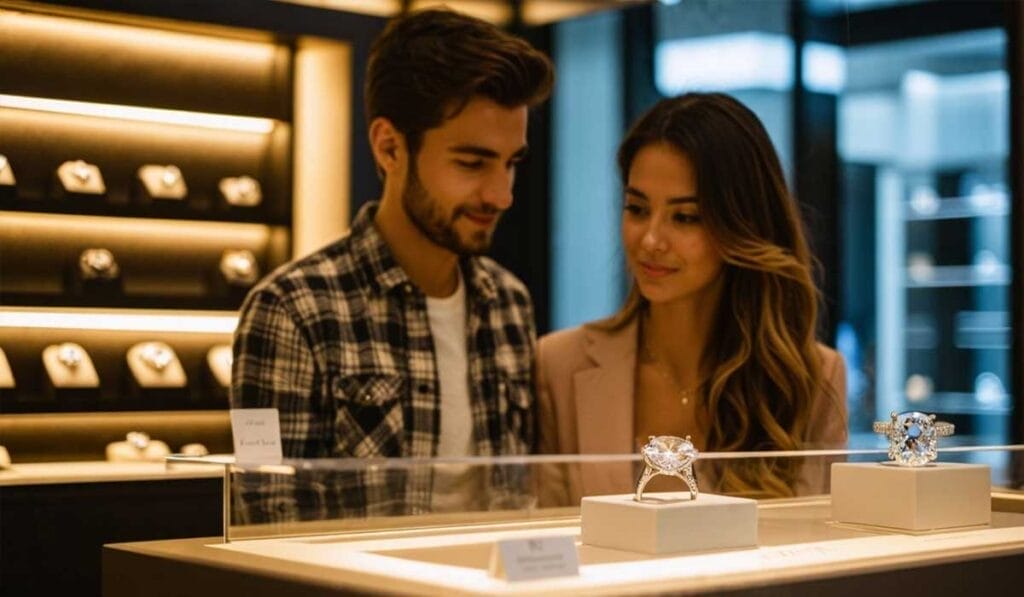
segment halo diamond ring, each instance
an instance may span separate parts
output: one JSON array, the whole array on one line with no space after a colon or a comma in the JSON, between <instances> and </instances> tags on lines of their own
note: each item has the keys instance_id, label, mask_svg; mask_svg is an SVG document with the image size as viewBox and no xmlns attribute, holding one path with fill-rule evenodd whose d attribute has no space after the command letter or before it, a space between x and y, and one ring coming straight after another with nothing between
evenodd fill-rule
<instances>
[{"instance_id":1,"label":"halo diamond ring","mask_svg":"<svg viewBox=\"0 0 1024 597\"><path fill-rule=\"evenodd\" d=\"M699 452L692 444L690 436L683 438L672 436L649 436L649 441L641 450L645 466L644 470L637 483L634 500L640 502L643 498L643 492L647 484L654 476L661 475L677 477L685 482L689 490L691 500L696 499L699 492L693 470L693 462L698 458Z\"/></svg>"}]
</instances>

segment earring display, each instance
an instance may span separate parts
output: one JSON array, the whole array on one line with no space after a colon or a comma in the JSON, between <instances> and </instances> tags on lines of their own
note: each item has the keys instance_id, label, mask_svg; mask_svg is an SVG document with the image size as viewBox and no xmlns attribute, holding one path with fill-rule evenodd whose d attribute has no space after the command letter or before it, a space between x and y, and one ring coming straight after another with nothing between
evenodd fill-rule
<instances>
[{"instance_id":1,"label":"earring display","mask_svg":"<svg viewBox=\"0 0 1024 597\"><path fill-rule=\"evenodd\" d=\"M127 354L127 363L135 381L143 388L181 388L187 385L187 376L177 356L172 348L165 343L156 341L139 343L131 347Z\"/></svg>"},{"instance_id":2,"label":"earring display","mask_svg":"<svg viewBox=\"0 0 1024 597\"><path fill-rule=\"evenodd\" d=\"M99 167L81 160L63 162L57 170L57 175L65 193L84 195L102 195L106 193L106 189Z\"/></svg>"},{"instance_id":3,"label":"earring display","mask_svg":"<svg viewBox=\"0 0 1024 597\"><path fill-rule=\"evenodd\" d=\"M0 348L0 389L9 389L15 387L15 380L10 365L2 348Z\"/></svg>"},{"instance_id":4,"label":"earring display","mask_svg":"<svg viewBox=\"0 0 1024 597\"><path fill-rule=\"evenodd\" d=\"M56 388L99 388L99 378L89 355L81 345L70 342L60 344L47 346L44 350L42 356L43 363L50 382Z\"/></svg>"},{"instance_id":5,"label":"earring display","mask_svg":"<svg viewBox=\"0 0 1024 597\"><path fill-rule=\"evenodd\" d=\"M183 200L187 196L188 190L182 172L176 165L142 165L137 172L137 176L148 198L166 200Z\"/></svg>"},{"instance_id":6,"label":"earring display","mask_svg":"<svg viewBox=\"0 0 1024 597\"><path fill-rule=\"evenodd\" d=\"M16 181L13 170L8 159L5 155L0 154L0 186L16 186Z\"/></svg>"},{"instance_id":7,"label":"earring display","mask_svg":"<svg viewBox=\"0 0 1024 597\"><path fill-rule=\"evenodd\" d=\"M119 267L112 252L104 248L90 248L82 252L78 261L79 267L79 273L83 280L109 280L116 279L120 273Z\"/></svg>"},{"instance_id":8,"label":"earring display","mask_svg":"<svg viewBox=\"0 0 1024 597\"><path fill-rule=\"evenodd\" d=\"M230 386L233 357L231 345L226 344L216 346L210 349L207 354L207 364L214 378L220 387L226 388Z\"/></svg>"},{"instance_id":9,"label":"earring display","mask_svg":"<svg viewBox=\"0 0 1024 597\"><path fill-rule=\"evenodd\" d=\"M254 254L248 250L228 250L223 253L220 262L219 269L225 281L231 286L250 286L259 278L259 268Z\"/></svg>"},{"instance_id":10,"label":"earring display","mask_svg":"<svg viewBox=\"0 0 1024 597\"><path fill-rule=\"evenodd\" d=\"M260 184L257 180L249 176L240 176L238 177L229 177L221 179L219 186L220 193L224 199L229 205L239 207L254 207L260 204L262 200L262 196Z\"/></svg>"}]
</instances>

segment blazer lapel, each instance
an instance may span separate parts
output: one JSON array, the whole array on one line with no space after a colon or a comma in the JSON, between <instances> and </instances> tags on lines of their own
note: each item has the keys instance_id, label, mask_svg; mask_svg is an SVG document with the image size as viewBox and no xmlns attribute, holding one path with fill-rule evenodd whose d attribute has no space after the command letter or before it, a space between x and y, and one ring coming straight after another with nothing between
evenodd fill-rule
<instances>
[{"instance_id":1,"label":"blazer lapel","mask_svg":"<svg viewBox=\"0 0 1024 597\"><path fill-rule=\"evenodd\" d=\"M585 327L587 356L594 362L594 367L578 371L574 376L574 387L577 425L578 453L586 454L634 453L633 416L634 374L635 370L637 337L637 325L635 319L624 327L612 332Z\"/></svg>"}]
</instances>

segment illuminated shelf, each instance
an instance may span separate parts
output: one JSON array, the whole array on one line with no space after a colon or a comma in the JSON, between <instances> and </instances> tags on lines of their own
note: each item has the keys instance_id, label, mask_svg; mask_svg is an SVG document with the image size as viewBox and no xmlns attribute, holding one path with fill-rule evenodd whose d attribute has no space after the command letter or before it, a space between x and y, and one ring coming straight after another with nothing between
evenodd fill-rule
<instances>
[{"instance_id":1,"label":"illuminated shelf","mask_svg":"<svg viewBox=\"0 0 1024 597\"><path fill-rule=\"evenodd\" d=\"M165 202L168 204L143 205L136 203L113 203L102 200L71 201L46 198L37 199L0 197L0 212L22 212L26 214L59 214L75 216L95 216L115 218L137 218L185 221L265 224L269 225L290 227L292 223L290 214L271 216L264 207L245 208L237 207L222 209L205 205L206 202L194 203L185 200L179 203Z\"/></svg>"},{"instance_id":2,"label":"illuminated shelf","mask_svg":"<svg viewBox=\"0 0 1024 597\"><path fill-rule=\"evenodd\" d=\"M908 267L906 273L905 287L910 288L974 287L979 286L1006 286L1010 284L1013 270L1007 265L1000 264L985 268L980 268L972 265L960 266L934 266L929 269L927 275L912 275Z\"/></svg>"},{"instance_id":3,"label":"illuminated shelf","mask_svg":"<svg viewBox=\"0 0 1024 597\"><path fill-rule=\"evenodd\" d=\"M961 219L981 217L1004 217L1010 215L1009 198L1006 193L997 192L976 196L945 198L936 200L933 207L923 210L917 209L909 202L904 205L904 220L909 221L929 221L951 219Z\"/></svg>"}]
</instances>

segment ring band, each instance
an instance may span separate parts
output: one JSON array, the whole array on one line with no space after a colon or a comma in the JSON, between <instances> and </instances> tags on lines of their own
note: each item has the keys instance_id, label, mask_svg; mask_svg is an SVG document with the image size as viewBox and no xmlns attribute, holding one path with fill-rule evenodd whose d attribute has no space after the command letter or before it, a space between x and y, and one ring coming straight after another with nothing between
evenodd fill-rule
<instances>
[{"instance_id":1,"label":"ring band","mask_svg":"<svg viewBox=\"0 0 1024 597\"><path fill-rule=\"evenodd\" d=\"M696 499L699 493L692 466L699 454L698 450L693 446L690 436L683 438L672 436L650 436L648 442L641 450L645 464L644 469L638 480L633 499L638 502L642 502L644 489L652 478L659 475L669 476L678 478L685 482L689 490L691 500Z\"/></svg>"}]
</instances>

